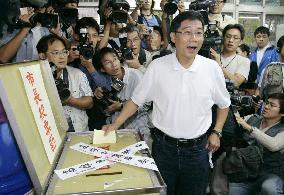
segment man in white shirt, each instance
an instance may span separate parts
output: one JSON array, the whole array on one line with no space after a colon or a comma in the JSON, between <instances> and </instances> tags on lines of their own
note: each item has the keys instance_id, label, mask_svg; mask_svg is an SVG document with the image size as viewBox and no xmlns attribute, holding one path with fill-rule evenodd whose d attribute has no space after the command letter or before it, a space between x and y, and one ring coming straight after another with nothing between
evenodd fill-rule
<instances>
[{"instance_id":1,"label":"man in white shirt","mask_svg":"<svg viewBox=\"0 0 284 195\"><path fill-rule=\"evenodd\" d=\"M86 109L93 107L93 102L92 98L93 94L86 76L83 72L78 69L68 66L67 65L67 58L69 53L66 49L67 47L65 41L61 38L55 35L50 34L41 38L37 44L37 48L39 55L40 59L46 59L49 63L53 63L56 67L54 74L55 79L62 79L68 87L70 93L70 97L60 97L62 102L66 118L69 124L70 129L75 128L73 129L77 132L89 131L88 124L88 117L86 113Z\"/></svg>"},{"instance_id":2,"label":"man in white shirt","mask_svg":"<svg viewBox=\"0 0 284 195\"><path fill-rule=\"evenodd\" d=\"M131 98L126 104L114 123L103 127L106 133L113 130L117 130L144 102L153 101L153 105L152 122L155 127L152 132L153 142L152 149L152 153L164 180L167 185L167 194L204 194L207 186L209 167L208 150L215 151L219 148L221 132L228 113L228 108L230 104L230 98L225 86L225 80L221 69L215 61L205 58L197 54L204 40L204 23L202 17L199 13L192 11L181 13L172 20L170 37L176 48L176 52L172 54L154 60L149 66L142 80L136 88ZM207 140L207 132L212 121L211 116L212 115L211 108L214 103L218 105L218 113L216 125Z\"/></svg>"},{"instance_id":3,"label":"man in white shirt","mask_svg":"<svg viewBox=\"0 0 284 195\"><path fill-rule=\"evenodd\" d=\"M250 68L250 60L236 53L239 46L242 42L244 38L245 34L245 32L243 26L239 24L228 24L223 31L223 50L221 54L222 55L217 54L213 49L210 49L212 56L212 58L216 60L218 62L222 69L226 79L234 84L234 86L238 87L248 79L248 76Z\"/></svg>"}]
</instances>

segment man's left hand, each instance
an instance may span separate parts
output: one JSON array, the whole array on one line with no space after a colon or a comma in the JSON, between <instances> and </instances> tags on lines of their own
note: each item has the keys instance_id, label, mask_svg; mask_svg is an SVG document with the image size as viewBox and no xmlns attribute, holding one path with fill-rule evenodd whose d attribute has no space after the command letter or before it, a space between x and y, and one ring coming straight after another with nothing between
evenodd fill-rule
<instances>
[{"instance_id":1,"label":"man's left hand","mask_svg":"<svg viewBox=\"0 0 284 195\"><path fill-rule=\"evenodd\" d=\"M125 60L125 61L128 65L130 67L135 69L139 69L142 65L140 63L138 59L138 57L133 54L132 53L133 59L129 60Z\"/></svg>"},{"instance_id":2,"label":"man's left hand","mask_svg":"<svg viewBox=\"0 0 284 195\"><path fill-rule=\"evenodd\" d=\"M207 147L208 149L209 150L213 152L217 151L219 149L220 145L220 137L219 139L218 135L214 134L211 134L208 139Z\"/></svg>"}]
</instances>

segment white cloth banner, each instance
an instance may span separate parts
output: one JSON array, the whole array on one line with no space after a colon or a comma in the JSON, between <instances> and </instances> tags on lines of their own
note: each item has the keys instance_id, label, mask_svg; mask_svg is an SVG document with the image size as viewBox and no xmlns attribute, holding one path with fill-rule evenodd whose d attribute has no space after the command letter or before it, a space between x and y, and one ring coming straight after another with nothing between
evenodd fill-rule
<instances>
[{"instance_id":1,"label":"white cloth banner","mask_svg":"<svg viewBox=\"0 0 284 195\"><path fill-rule=\"evenodd\" d=\"M55 155L62 141L58 131L52 111L43 80L40 68L40 64L31 66L19 68L25 88L26 93L36 124L44 146L45 151L47 155L49 162L52 163L55 157Z\"/></svg>"}]
</instances>

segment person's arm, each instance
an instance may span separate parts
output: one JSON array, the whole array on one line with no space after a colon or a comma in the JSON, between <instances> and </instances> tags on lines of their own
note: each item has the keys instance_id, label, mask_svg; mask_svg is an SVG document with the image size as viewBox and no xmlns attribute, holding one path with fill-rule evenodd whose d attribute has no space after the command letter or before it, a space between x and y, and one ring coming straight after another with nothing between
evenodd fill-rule
<instances>
[{"instance_id":1,"label":"person's arm","mask_svg":"<svg viewBox=\"0 0 284 195\"><path fill-rule=\"evenodd\" d=\"M111 131L116 130L118 130L121 125L131 116L137 111L138 107L138 105L136 105L131 99L127 101L127 102L123 107L122 111L121 112L114 122L114 123L107 125L103 126L102 129L103 130L105 131L105 135L106 134Z\"/></svg>"},{"instance_id":2,"label":"person's arm","mask_svg":"<svg viewBox=\"0 0 284 195\"><path fill-rule=\"evenodd\" d=\"M222 68L223 72L225 77L233 81L234 81L234 85L237 87L238 87L246 80L245 77L238 73L233 74L229 72L226 68Z\"/></svg>"},{"instance_id":3,"label":"person's arm","mask_svg":"<svg viewBox=\"0 0 284 195\"><path fill-rule=\"evenodd\" d=\"M31 28L22 28L16 35L15 37L14 37L8 42L0 47L0 61L4 63L8 62L17 52L23 40L28 33L30 29Z\"/></svg>"},{"instance_id":4,"label":"person's arm","mask_svg":"<svg viewBox=\"0 0 284 195\"><path fill-rule=\"evenodd\" d=\"M99 46L98 48L100 49L104 47L107 47L108 44L110 31L111 21L107 20L104 27L104 36L100 41Z\"/></svg>"},{"instance_id":5,"label":"person's arm","mask_svg":"<svg viewBox=\"0 0 284 195\"><path fill-rule=\"evenodd\" d=\"M135 5L137 6L135 8L130 15L133 19L133 20L137 21L138 19L139 14L140 16L140 9L142 4L140 3Z\"/></svg>"},{"instance_id":6,"label":"person's arm","mask_svg":"<svg viewBox=\"0 0 284 195\"><path fill-rule=\"evenodd\" d=\"M284 149L284 141L283 143L284 137L284 132L279 133L274 137L272 137L266 134L262 131L255 127L253 127L247 123L244 119L237 114L235 114L237 122L254 138L265 147L269 150L273 152L279 151L283 149Z\"/></svg>"},{"instance_id":7,"label":"person's arm","mask_svg":"<svg viewBox=\"0 0 284 195\"><path fill-rule=\"evenodd\" d=\"M225 122L227 118L228 114L229 108L219 108L218 106L217 110L216 123L213 129L218 132L221 133ZM220 137L215 133L211 133L211 134L208 139L208 149L213 152L219 149L220 145Z\"/></svg>"},{"instance_id":8,"label":"person's arm","mask_svg":"<svg viewBox=\"0 0 284 195\"><path fill-rule=\"evenodd\" d=\"M66 105L78 108L84 110L92 108L93 104L93 100L91 96L84 96L79 98L75 98L71 96L65 103Z\"/></svg>"},{"instance_id":9,"label":"person's arm","mask_svg":"<svg viewBox=\"0 0 284 195\"><path fill-rule=\"evenodd\" d=\"M29 32L29 30L32 28L30 27L23 27L25 28L21 28L19 32L8 42L0 47L0 61L3 63L5 63L9 61L17 52L17 51L21 45L21 44L23 40ZM30 17L34 14L34 9L30 7L28 9L28 13L23 15L20 15L19 18L21 21L28 24L29 22Z\"/></svg>"},{"instance_id":10,"label":"person's arm","mask_svg":"<svg viewBox=\"0 0 284 195\"><path fill-rule=\"evenodd\" d=\"M163 42L162 48L167 48L168 44L169 44L168 27L168 22L169 18L167 14L164 11L164 6L166 2L165 0L162 0L160 4L161 10L163 11L162 18L162 27L161 25L163 36L162 38L164 43Z\"/></svg>"}]
</instances>

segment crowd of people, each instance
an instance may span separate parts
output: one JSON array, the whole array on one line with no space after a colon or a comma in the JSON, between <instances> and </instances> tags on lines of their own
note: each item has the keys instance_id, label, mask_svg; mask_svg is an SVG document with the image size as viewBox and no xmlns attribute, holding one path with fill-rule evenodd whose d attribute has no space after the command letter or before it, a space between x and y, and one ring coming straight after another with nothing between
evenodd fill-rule
<instances>
[{"instance_id":1,"label":"crowd of people","mask_svg":"<svg viewBox=\"0 0 284 195\"><path fill-rule=\"evenodd\" d=\"M126 2L116 4L122 9L116 10L112 0L100 2L99 13L102 21L96 21L93 17L73 18L67 25L60 12L66 11L76 13L79 4L78 0L68 0L60 4L51 4L41 5L25 2L20 6L26 10L18 17L17 28L13 29L8 23L3 26L0 42L0 65L12 62L18 63L30 60L47 60L53 68L54 80L63 80L70 93L65 97L58 91L70 132L81 132L102 129L107 133L111 131L125 128L138 130L151 148L152 155L167 186L167 195L179 194L200 195L209 194L253 195L257 193L270 195L283 194L284 168L284 113L283 74L273 75L282 68L272 74L268 68L273 61L284 66L284 34L277 42L276 47L269 42L270 31L267 27L261 26L256 29L254 35L257 47L253 50L244 42L245 34L244 27L229 16L221 13L227 0L217 0L208 6L208 15L200 14L199 10L187 10L182 0L175 4L178 15L174 17L166 8L171 1L161 0L161 13L157 14L153 9L155 0L139 0L131 14ZM17 147L3 107L0 101L0 146L4 145L6 139L12 140L9 149L14 157L8 168L3 166L1 162L10 162L10 156L2 152L0 158L0 194L20 194L31 193L32 185ZM222 163L229 154L241 146L233 144L234 135L229 137L236 127L241 130L241 136L247 145L255 145L261 148L263 161L257 177L244 179L240 181L233 180L223 172ZM35 14L41 13L58 16L54 24L47 25L40 21L33 22ZM215 43L213 37L207 50L209 56L203 56L199 53L204 47L208 31L224 41ZM233 102L231 96L246 97L256 97L245 113L242 109L243 102ZM281 77L273 85L279 85L277 90L268 90L270 81ZM212 152L214 168L209 164ZM216 50L215 44L220 44L221 51ZM120 21L125 17L126 21Z\"/></svg>"}]
</instances>

